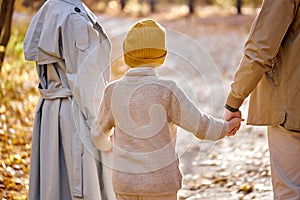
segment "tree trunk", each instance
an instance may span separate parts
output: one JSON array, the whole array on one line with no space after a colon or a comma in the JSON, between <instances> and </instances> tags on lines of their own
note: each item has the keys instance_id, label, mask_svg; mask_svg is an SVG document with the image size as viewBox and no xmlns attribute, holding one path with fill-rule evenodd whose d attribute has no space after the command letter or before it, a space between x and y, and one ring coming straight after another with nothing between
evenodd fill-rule
<instances>
[{"instance_id":1,"label":"tree trunk","mask_svg":"<svg viewBox=\"0 0 300 200\"><path fill-rule=\"evenodd\" d=\"M5 54L5 50L9 40L11 31L11 24L13 11L14 5L14 1L16 0L0 0L0 43L0 70L1 72L2 65L4 58Z\"/></svg>"},{"instance_id":2,"label":"tree trunk","mask_svg":"<svg viewBox=\"0 0 300 200\"><path fill-rule=\"evenodd\" d=\"M157 1L155 0L150 0L150 6L151 10L150 10L153 14L155 11L155 7L157 3Z\"/></svg>"},{"instance_id":3,"label":"tree trunk","mask_svg":"<svg viewBox=\"0 0 300 200\"><path fill-rule=\"evenodd\" d=\"M126 0L120 0L121 8L122 12L124 9L126 4Z\"/></svg>"},{"instance_id":4,"label":"tree trunk","mask_svg":"<svg viewBox=\"0 0 300 200\"><path fill-rule=\"evenodd\" d=\"M194 12L194 0L190 0L188 1L189 7L189 14L193 14Z\"/></svg>"},{"instance_id":5,"label":"tree trunk","mask_svg":"<svg viewBox=\"0 0 300 200\"><path fill-rule=\"evenodd\" d=\"M237 14L242 14L241 10L242 4L242 0L237 0L237 5L236 3L237 10Z\"/></svg>"}]
</instances>

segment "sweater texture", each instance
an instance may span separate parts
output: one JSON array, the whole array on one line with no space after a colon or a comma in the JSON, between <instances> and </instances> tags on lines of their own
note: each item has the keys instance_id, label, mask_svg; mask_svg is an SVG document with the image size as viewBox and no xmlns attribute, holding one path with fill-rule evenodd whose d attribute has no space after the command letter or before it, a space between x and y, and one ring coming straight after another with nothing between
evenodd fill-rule
<instances>
[{"instance_id":1,"label":"sweater texture","mask_svg":"<svg viewBox=\"0 0 300 200\"><path fill-rule=\"evenodd\" d=\"M130 69L123 78L109 84L105 89L100 108L98 118L93 126L92 137L95 144L100 150L105 151L110 150L113 146L113 180L114 192L122 194L131 194L158 195L175 193L181 188L182 178L178 165L179 165L178 157L175 151L176 137L176 125L179 126L192 133L199 139L211 140L215 141L224 137L228 131L228 123L220 119L215 118L200 111L195 105L173 81L158 77L152 68L143 67ZM114 127L114 140L112 145L106 138Z\"/></svg>"}]
</instances>

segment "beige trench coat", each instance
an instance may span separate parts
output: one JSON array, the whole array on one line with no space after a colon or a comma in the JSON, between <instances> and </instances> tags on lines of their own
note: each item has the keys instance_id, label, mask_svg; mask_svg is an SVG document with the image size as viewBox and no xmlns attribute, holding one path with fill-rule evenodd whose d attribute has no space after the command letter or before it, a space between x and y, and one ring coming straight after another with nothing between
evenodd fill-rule
<instances>
[{"instance_id":1,"label":"beige trench coat","mask_svg":"<svg viewBox=\"0 0 300 200\"><path fill-rule=\"evenodd\" d=\"M40 81L39 88L41 97L37 107L32 138L32 144L30 170L29 199L34 200L43 199L56 200L81 199L114 200L114 195L111 184L110 170L101 164L97 159L101 157L99 151L95 150L90 138L90 126L95 118L95 112L99 102L95 97L95 93L100 93L109 78L109 69L110 43L106 34L91 11L79 0L48 0L33 18L26 34L24 44L25 58L36 62L37 70Z\"/></svg>"},{"instance_id":2,"label":"beige trench coat","mask_svg":"<svg viewBox=\"0 0 300 200\"><path fill-rule=\"evenodd\" d=\"M251 93L248 118L248 124L257 125L274 125L283 124L286 129L300 131L300 61L299 57L300 53L300 0L265 0L262 5L262 9L252 25L244 50L244 55L238 68L235 74L230 93L226 103L234 108L239 108L246 97Z\"/></svg>"}]
</instances>

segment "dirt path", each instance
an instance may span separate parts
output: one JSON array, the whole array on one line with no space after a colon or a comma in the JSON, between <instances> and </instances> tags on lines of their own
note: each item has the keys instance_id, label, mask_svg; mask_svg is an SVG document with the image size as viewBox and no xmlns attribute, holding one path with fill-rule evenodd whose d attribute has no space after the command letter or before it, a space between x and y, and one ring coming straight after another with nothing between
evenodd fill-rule
<instances>
[{"instance_id":1,"label":"dirt path","mask_svg":"<svg viewBox=\"0 0 300 200\"><path fill-rule=\"evenodd\" d=\"M185 82L189 83L185 91L192 89L192 95L196 94L195 99L201 109L216 116L222 117L224 100L229 88L233 73L242 54L243 44L247 36L247 31L254 16L233 16L220 18L214 17L203 19L196 17L184 17L176 19L167 19L160 15L153 15L152 17L160 21L167 29L173 38L169 40L171 52L166 64L170 66L175 74L166 74L162 67L159 73L168 77L175 78L181 87L186 87ZM265 128L260 128L242 125L238 135L232 138L227 138L216 143L196 140L187 133L180 131L178 137L178 149L180 153L181 167L184 174L184 181L183 188L179 192L179 199L197 200L242 199L253 199L266 200L272 198L272 189L270 179L269 154ZM120 57L122 37L127 30L137 19L125 17L112 17L101 15L99 20L112 39L113 49L113 56ZM242 108L244 117L247 117L247 100ZM182 69L183 64L197 66ZM197 68L199 66L210 66Z\"/></svg>"}]
</instances>

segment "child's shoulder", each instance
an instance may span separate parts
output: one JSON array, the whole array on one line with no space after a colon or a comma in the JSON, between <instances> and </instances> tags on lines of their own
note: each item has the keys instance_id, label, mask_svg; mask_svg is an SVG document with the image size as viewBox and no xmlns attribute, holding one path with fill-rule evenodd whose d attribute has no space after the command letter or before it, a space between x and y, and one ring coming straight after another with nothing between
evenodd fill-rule
<instances>
[{"instance_id":1,"label":"child's shoulder","mask_svg":"<svg viewBox=\"0 0 300 200\"><path fill-rule=\"evenodd\" d=\"M159 83L169 87L170 87L174 88L172 87L177 87L177 85L175 81L169 78L161 77L162 76L157 76L158 82Z\"/></svg>"},{"instance_id":2,"label":"child's shoulder","mask_svg":"<svg viewBox=\"0 0 300 200\"><path fill-rule=\"evenodd\" d=\"M111 82L105 86L105 91L108 92L112 90L119 81L120 80L115 80Z\"/></svg>"}]
</instances>

